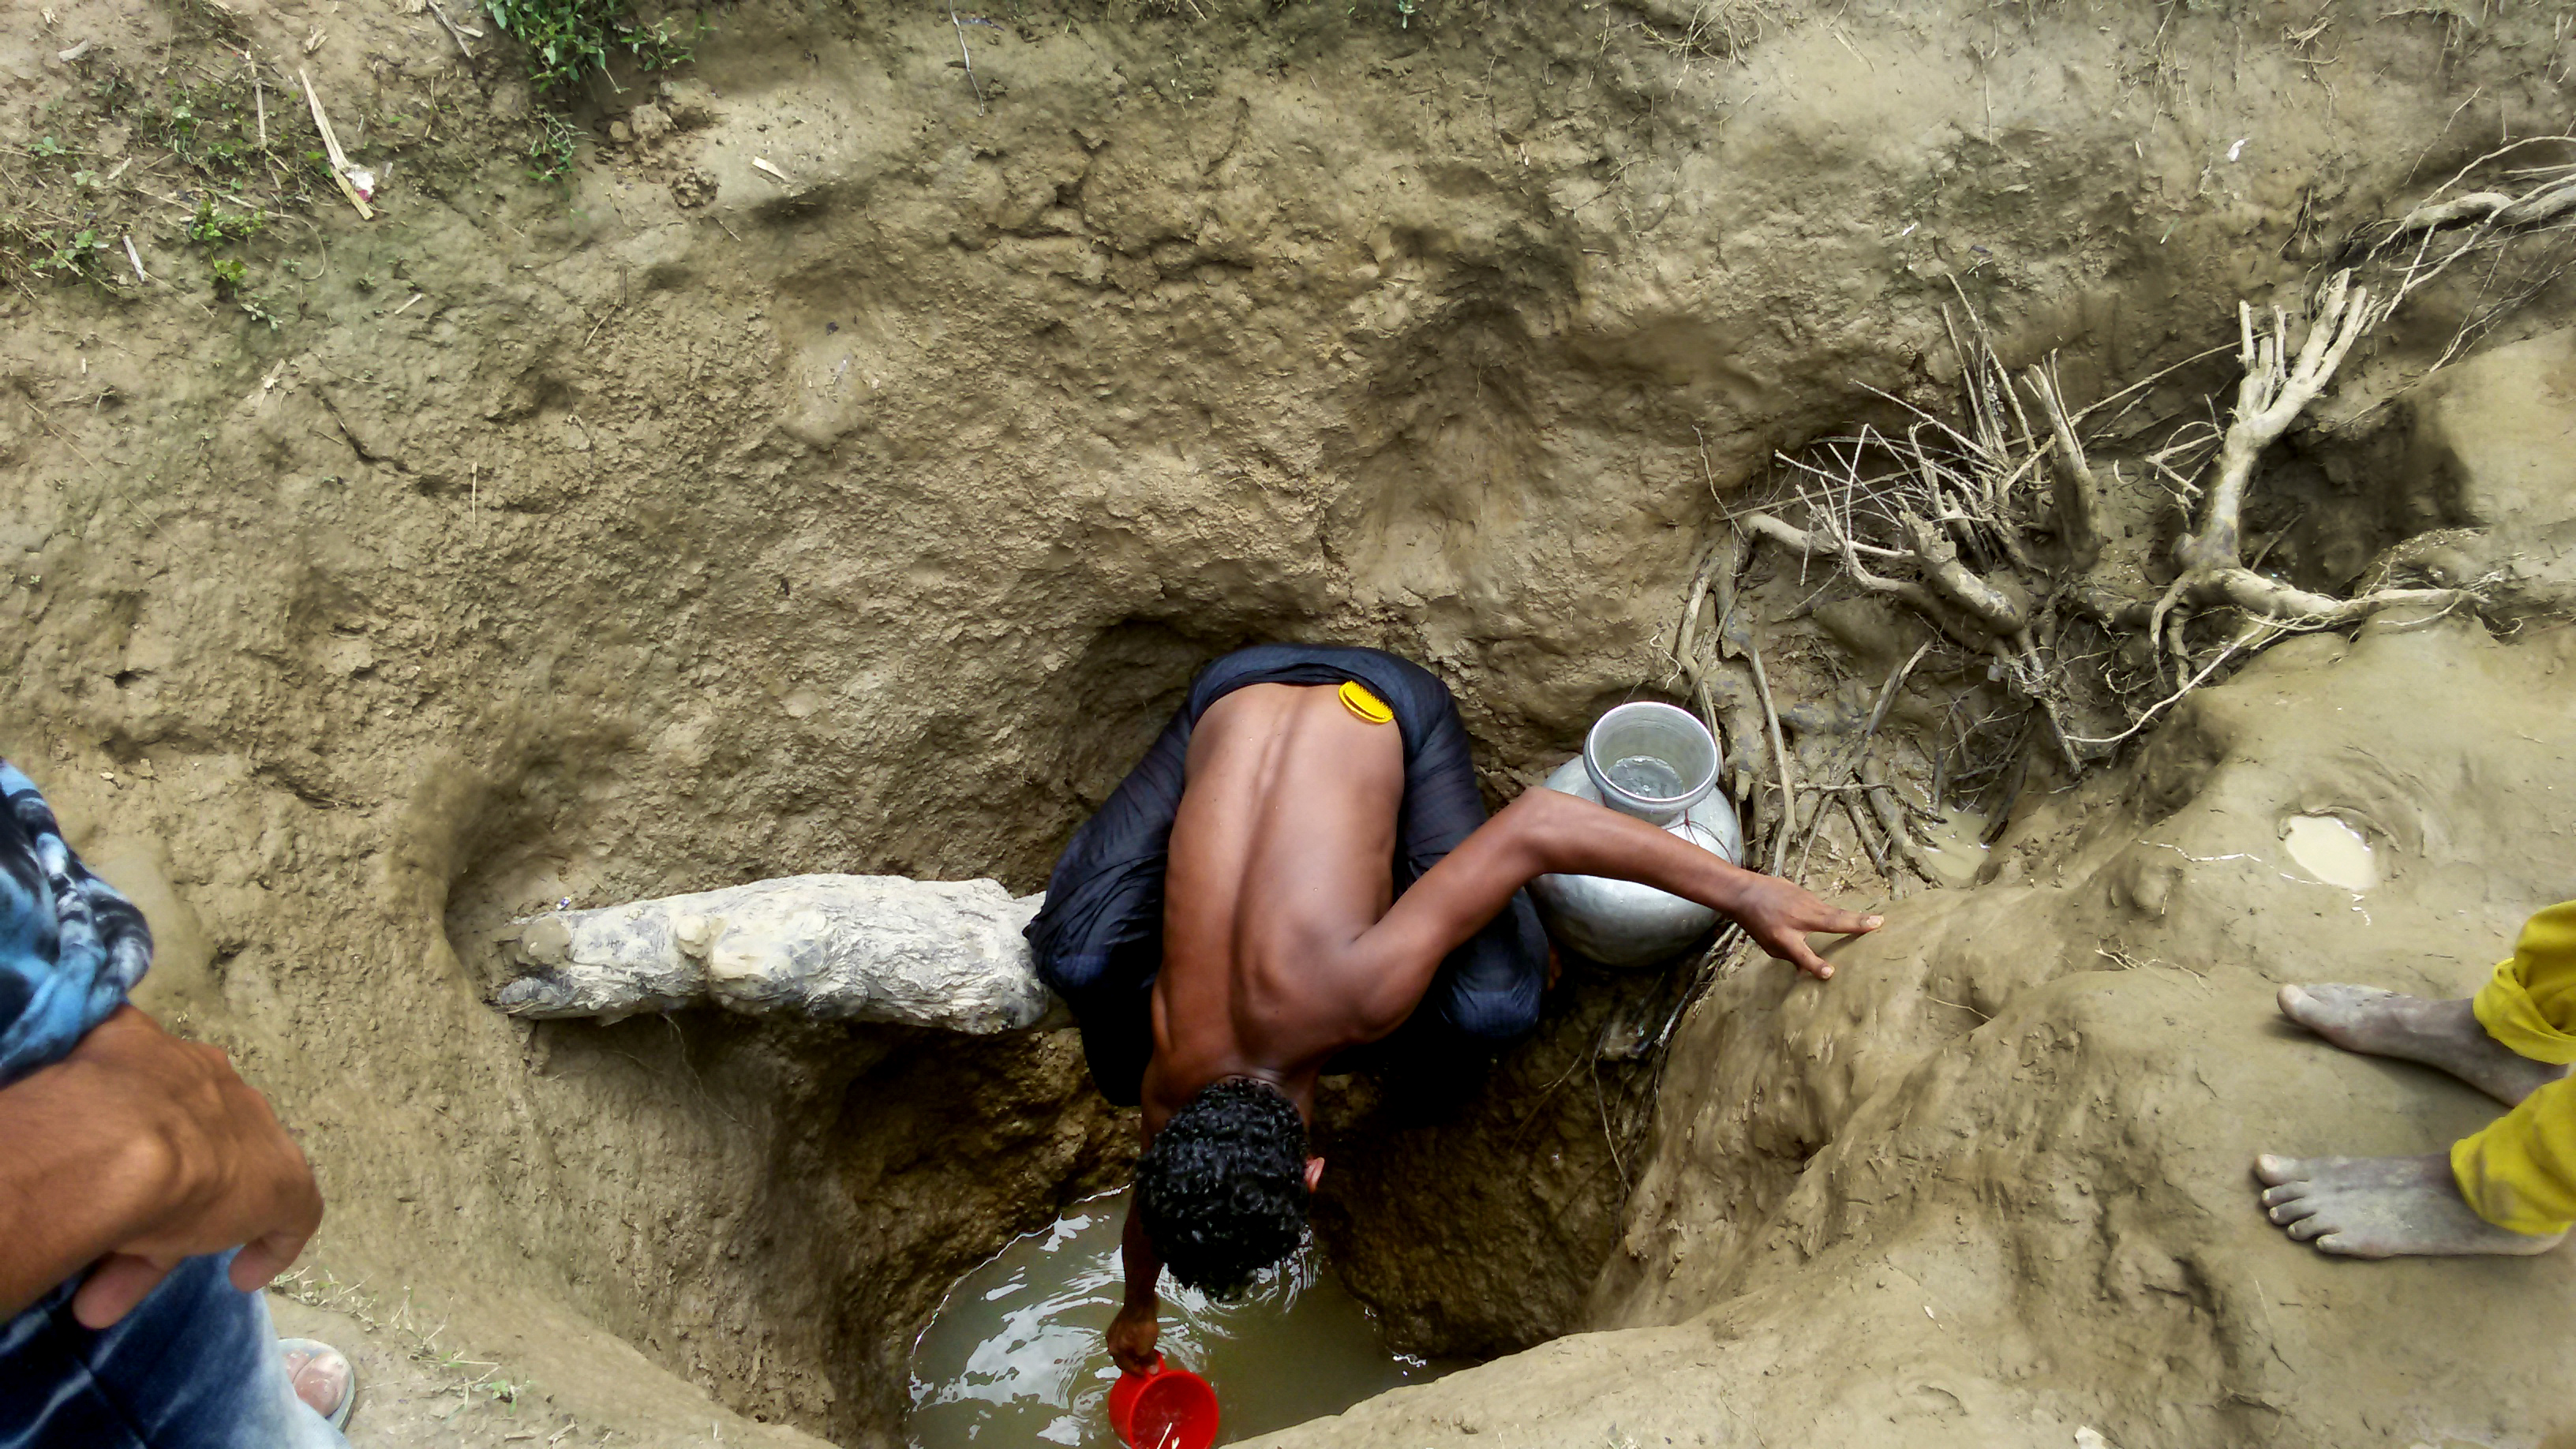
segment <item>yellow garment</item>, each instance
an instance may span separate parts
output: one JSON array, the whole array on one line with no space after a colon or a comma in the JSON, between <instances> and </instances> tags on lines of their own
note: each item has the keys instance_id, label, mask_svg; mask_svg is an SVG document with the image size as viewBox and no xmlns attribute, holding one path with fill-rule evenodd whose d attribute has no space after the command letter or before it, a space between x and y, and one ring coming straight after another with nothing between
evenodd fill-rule
<instances>
[{"instance_id":1,"label":"yellow garment","mask_svg":"<svg viewBox=\"0 0 2576 1449\"><path fill-rule=\"evenodd\" d=\"M2535 1235L2555 1234L2576 1227L2576 1076L2541 1087L2491 1126L2455 1144L2450 1155L2455 1177L2466 1201L2487 1221L2511 1231ZM2513 957L2501 963L2474 1000L2475 1015L2491 1036L2525 1058L2553 1064L2576 1064L2576 900L2548 907L2526 922Z\"/></svg>"},{"instance_id":2,"label":"yellow garment","mask_svg":"<svg viewBox=\"0 0 2576 1449\"><path fill-rule=\"evenodd\" d=\"M1356 717L1370 724L1384 724L1393 720L1394 714L1391 708L1356 681L1345 681L1338 690L1338 697L1347 710Z\"/></svg>"}]
</instances>

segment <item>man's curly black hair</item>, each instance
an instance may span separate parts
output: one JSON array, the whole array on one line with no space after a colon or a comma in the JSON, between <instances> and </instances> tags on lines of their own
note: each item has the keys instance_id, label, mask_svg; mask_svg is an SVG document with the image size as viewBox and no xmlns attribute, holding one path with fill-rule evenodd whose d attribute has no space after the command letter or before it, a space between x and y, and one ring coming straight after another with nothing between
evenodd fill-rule
<instances>
[{"instance_id":1,"label":"man's curly black hair","mask_svg":"<svg viewBox=\"0 0 2576 1449\"><path fill-rule=\"evenodd\" d=\"M1306 1132L1301 1114L1285 1095L1268 1083L1238 1078L1210 1084L1192 1097L1157 1134L1136 1168L1136 1204L1151 1244L1178 1281L1219 1298L1235 1297L1249 1287L1255 1273L1291 1255L1302 1243L1310 1196L1305 1178Z\"/></svg>"}]
</instances>

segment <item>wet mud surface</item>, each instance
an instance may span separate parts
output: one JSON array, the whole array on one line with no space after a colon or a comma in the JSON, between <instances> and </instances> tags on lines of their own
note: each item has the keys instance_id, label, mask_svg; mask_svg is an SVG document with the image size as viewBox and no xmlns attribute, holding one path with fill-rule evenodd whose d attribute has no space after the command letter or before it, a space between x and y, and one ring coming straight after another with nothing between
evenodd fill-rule
<instances>
[{"instance_id":1,"label":"wet mud surface","mask_svg":"<svg viewBox=\"0 0 2576 1449\"><path fill-rule=\"evenodd\" d=\"M1117 1375L1102 1338L1122 1299L1124 1278L1118 1258L1126 1195L1115 1193L1086 1200L1045 1230L1020 1239L955 1284L913 1353L913 1403L905 1431L916 1449L1026 1443L1117 1449L1105 1402ZM1167 1284L1160 1349L1167 1363L1200 1374L1216 1390L1221 1413L1220 1442L1228 1443L1338 1412L1381 1391L1433 1379L1441 1368L1388 1350L1378 1324L1331 1274L1311 1246L1237 1300L1220 1304Z\"/></svg>"}]
</instances>

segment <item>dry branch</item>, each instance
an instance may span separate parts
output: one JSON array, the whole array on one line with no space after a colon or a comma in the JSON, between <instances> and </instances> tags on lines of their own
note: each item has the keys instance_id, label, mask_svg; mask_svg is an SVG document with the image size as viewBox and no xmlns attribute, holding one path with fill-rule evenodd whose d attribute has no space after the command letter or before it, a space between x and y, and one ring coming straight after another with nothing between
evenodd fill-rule
<instances>
[{"instance_id":1,"label":"dry branch","mask_svg":"<svg viewBox=\"0 0 2576 1449\"><path fill-rule=\"evenodd\" d=\"M1941 878L1931 869L1904 822L1903 811L1887 778L1883 765L1876 758L1864 757L1860 771L1862 781L1867 786L1865 797L1893 852L1908 868L1925 881L1938 884Z\"/></svg>"},{"instance_id":2,"label":"dry branch","mask_svg":"<svg viewBox=\"0 0 2576 1449\"><path fill-rule=\"evenodd\" d=\"M1741 663L1750 635L1750 620L1736 609L1736 580L1749 550L1744 537L1731 530L1720 535L1695 571L1674 650L1676 664L1688 680L1693 698L1722 748L1728 795L1744 807L1747 847L1759 842L1760 783L1771 773L1767 728L1749 668ZM1716 660L1702 657L1700 621L1704 604L1713 607Z\"/></svg>"},{"instance_id":3,"label":"dry branch","mask_svg":"<svg viewBox=\"0 0 2576 1449\"><path fill-rule=\"evenodd\" d=\"M1898 523L1911 544L1912 557L1932 589L1948 602L1963 611L1997 639L2019 638L2028 628L2027 616L2020 604L1960 561L1956 544L1921 518L1910 513L1901 516Z\"/></svg>"},{"instance_id":4,"label":"dry branch","mask_svg":"<svg viewBox=\"0 0 2576 1449\"><path fill-rule=\"evenodd\" d=\"M2052 454L2054 521L2061 547L2065 549L2071 566L2078 571L2089 570L2098 562L2102 545L2097 519L2100 491L2053 377L2045 370L2033 366L2026 375L2030 388L2038 399L2050 427L2054 448Z\"/></svg>"},{"instance_id":5,"label":"dry branch","mask_svg":"<svg viewBox=\"0 0 2576 1449\"><path fill-rule=\"evenodd\" d=\"M2201 528L2177 544L2176 555L2187 574L2233 567L2239 563L2242 503L2258 457L2320 393L2359 336L2374 320L2367 289L2352 288L2349 268L2331 278L2295 362L2288 360L2288 322L2276 309L2270 330L2257 329L2250 307L2240 302L2240 359L2245 369L2231 423L2221 449L2219 475Z\"/></svg>"},{"instance_id":6,"label":"dry branch","mask_svg":"<svg viewBox=\"0 0 2576 1449\"><path fill-rule=\"evenodd\" d=\"M2385 570L2351 598L2305 588L2262 572L2263 558L2246 558L2245 517L2266 454L2331 385L2356 344L2410 294L2465 256L2512 234L2576 226L2576 164L2523 173L2529 184L2443 195L2497 152L2464 169L2427 200L2344 249L2350 264L2322 280L2303 328L2282 310L2240 306L2235 347L2242 372L2228 416L2186 420L2106 466L2091 455L2112 446L2084 432L2087 418L2116 405L2095 427L2135 409L2149 386L2212 354L2199 352L2080 409L2070 406L2050 365L2009 372L1972 306L1944 317L1960 361L1959 421L1946 422L1891 394L1878 395L1911 417L1901 431L1858 430L1782 456L1781 487L1730 518L1748 553L1763 545L1794 558L1800 580L1820 565L1838 582L1908 608L1985 663L2005 701L1959 732L1957 775L1946 739L1933 747L1936 803L1974 778L2017 797L2043 726L2071 776L2104 758L2226 670L2293 632L2346 627L2396 607L2442 611L2486 600L2492 579L2453 588L2390 587ZM1899 861L1929 878L1884 765L1867 750L1897 682L1892 679L1858 745L1796 782L1760 653L1751 650L1751 681L1727 721L1731 760L1749 759L1756 702L1778 776L1779 813L1768 842L1775 872L1794 843L1807 850L1831 807L1850 807L1859 841L1884 868ZM2123 484L2123 461L2136 483L2169 489L2185 521L2169 545L2104 530L2106 489ZM1697 657L1699 600L1733 581L1737 555L1728 551L1724 571L1695 576L1682 647ZM1728 707L1724 676L1695 656L1689 667L1705 713ZM1970 737L1999 724L2010 747L1971 760ZM1721 646L1735 638L1731 600L1719 607ZM2361 261L2393 273L2373 286L2356 280ZM2046 470L2050 486L2044 502L2023 486ZM2044 568L2037 540L2055 535Z\"/></svg>"}]
</instances>

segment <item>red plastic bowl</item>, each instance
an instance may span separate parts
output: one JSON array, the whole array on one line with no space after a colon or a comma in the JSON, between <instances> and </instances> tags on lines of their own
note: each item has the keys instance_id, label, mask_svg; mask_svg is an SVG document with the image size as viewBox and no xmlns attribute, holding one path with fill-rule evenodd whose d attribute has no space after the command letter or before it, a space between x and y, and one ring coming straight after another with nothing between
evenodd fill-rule
<instances>
[{"instance_id":1,"label":"red plastic bowl","mask_svg":"<svg viewBox=\"0 0 2576 1449\"><path fill-rule=\"evenodd\" d=\"M1216 1394L1207 1381L1188 1371L1167 1366L1158 1354L1153 1371L1147 1374L1122 1373L1109 1395L1108 1408L1113 1428L1131 1449L1211 1449L1220 1424Z\"/></svg>"}]
</instances>

